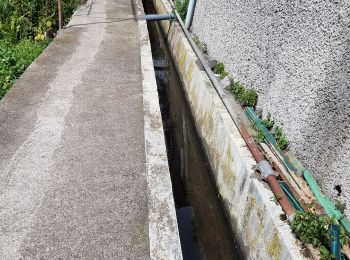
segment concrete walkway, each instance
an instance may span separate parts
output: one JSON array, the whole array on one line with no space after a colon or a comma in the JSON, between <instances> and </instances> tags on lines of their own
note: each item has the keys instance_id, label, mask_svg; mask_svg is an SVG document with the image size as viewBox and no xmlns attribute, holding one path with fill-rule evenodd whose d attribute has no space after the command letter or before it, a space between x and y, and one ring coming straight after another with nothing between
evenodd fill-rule
<instances>
[{"instance_id":1,"label":"concrete walkway","mask_svg":"<svg viewBox=\"0 0 350 260\"><path fill-rule=\"evenodd\" d=\"M70 23L40 57L34 62L6 96L0 102L0 259L181 259L181 253L169 174L166 164L166 157L147 31L145 22L133 19L142 12L141 4L132 0L96 0L81 7Z\"/></svg>"}]
</instances>

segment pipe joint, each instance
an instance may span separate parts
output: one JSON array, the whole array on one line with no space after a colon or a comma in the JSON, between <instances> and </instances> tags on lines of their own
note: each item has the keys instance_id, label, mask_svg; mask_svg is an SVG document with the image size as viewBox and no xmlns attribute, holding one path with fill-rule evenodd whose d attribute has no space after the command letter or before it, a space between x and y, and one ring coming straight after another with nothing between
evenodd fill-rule
<instances>
[{"instance_id":1,"label":"pipe joint","mask_svg":"<svg viewBox=\"0 0 350 260\"><path fill-rule=\"evenodd\" d=\"M256 171L258 171L263 179L267 179L270 175L277 177L277 175L272 168L267 160L263 160L257 164L255 168Z\"/></svg>"}]
</instances>

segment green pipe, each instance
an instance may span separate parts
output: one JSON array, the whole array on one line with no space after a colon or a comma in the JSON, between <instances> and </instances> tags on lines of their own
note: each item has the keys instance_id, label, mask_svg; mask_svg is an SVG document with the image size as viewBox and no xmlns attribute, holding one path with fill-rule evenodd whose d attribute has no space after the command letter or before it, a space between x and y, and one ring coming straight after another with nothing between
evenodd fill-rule
<instances>
[{"instance_id":1,"label":"green pipe","mask_svg":"<svg viewBox=\"0 0 350 260\"><path fill-rule=\"evenodd\" d=\"M297 175L300 172L305 180L309 186L315 197L319 203L324 209L327 215L331 218L335 217L340 223L343 227L348 235L350 235L350 223L348 219L338 210L328 197L324 196L317 183L309 170L305 169L297 159L293 157L293 163L289 159L277 146L276 140L268 130L263 123L256 114L253 108L247 107L245 110L246 114L255 125L263 132L266 139L275 149L279 153L283 159L283 164L290 170ZM296 167L292 164L294 163Z\"/></svg>"},{"instance_id":2,"label":"green pipe","mask_svg":"<svg viewBox=\"0 0 350 260\"><path fill-rule=\"evenodd\" d=\"M310 171L306 169L302 166L300 161L293 157L293 161L300 172L302 172L304 178L308 184L311 190L318 201L324 209L326 213L330 218L334 217L338 220L345 230L348 235L350 235L350 223L348 219L338 210L330 199L322 193L317 183L313 177Z\"/></svg>"},{"instance_id":3,"label":"green pipe","mask_svg":"<svg viewBox=\"0 0 350 260\"><path fill-rule=\"evenodd\" d=\"M253 108L249 107L248 106L245 110L246 114L255 125L260 129L261 129L266 139L270 144L274 146L275 150L280 154L283 159L284 164L286 165L288 169L290 169L293 173L298 174L297 170L293 165L288 158L277 145L277 143L275 139L256 114Z\"/></svg>"},{"instance_id":4,"label":"green pipe","mask_svg":"<svg viewBox=\"0 0 350 260\"><path fill-rule=\"evenodd\" d=\"M296 199L293 195L289 189L287 184L284 182L279 182L280 185L282 189L286 194L291 203L296 210L301 211L303 212L304 210Z\"/></svg>"}]
</instances>

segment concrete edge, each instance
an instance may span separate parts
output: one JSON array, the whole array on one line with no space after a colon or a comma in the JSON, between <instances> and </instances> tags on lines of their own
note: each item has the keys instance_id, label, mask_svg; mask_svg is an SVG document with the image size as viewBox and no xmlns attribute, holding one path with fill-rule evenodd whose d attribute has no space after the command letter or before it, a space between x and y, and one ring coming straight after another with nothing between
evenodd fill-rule
<instances>
[{"instance_id":1,"label":"concrete edge","mask_svg":"<svg viewBox=\"0 0 350 260\"><path fill-rule=\"evenodd\" d=\"M247 259L303 259L300 244L292 233L288 223L279 219L283 212L280 206L274 202L274 195L265 183L258 180L252 169L256 164L244 141L205 72L197 65L199 62L178 22L161 21L163 30L168 33L168 41L171 54L183 83L185 94L193 115L197 129L204 145L205 151L212 167L215 181L219 192L219 196L226 210L232 228L236 234L237 239L243 252ZM168 0L153 0L158 13L171 13L171 6Z\"/></svg>"},{"instance_id":2,"label":"concrete edge","mask_svg":"<svg viewBox=\"0 0 350 260\"><path fill-rule=\"evenodd\" d=\"M149 226L150 256L151 259L182 259L182 253L178 229L177 220L170 176L168 165L167 155L158 95L150 42L146 21L142 20L138 20L139 29L142 75L143 79L142 83L143 91L144 113L145 150L146 156L146 169L148 188L149 210ZM144 13L143 6L141 0L135 0L137 14L140 18Z\"/></svg>"}]
</instances>

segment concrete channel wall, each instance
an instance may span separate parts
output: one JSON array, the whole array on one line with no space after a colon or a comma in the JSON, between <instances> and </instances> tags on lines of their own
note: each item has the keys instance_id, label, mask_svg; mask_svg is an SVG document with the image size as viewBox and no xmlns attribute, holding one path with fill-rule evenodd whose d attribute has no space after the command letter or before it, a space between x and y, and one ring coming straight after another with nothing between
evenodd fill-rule
<instances>
[{"instance_id":1,"label":"concrete channel wall","mask_svg":"<svg viewBox=\"0 0 350 260\"><path fill-rule=\"evenodd\" d=\"M304 1L269 0L257 1L220 0L214 1L198 0L195 12L192 30L208 47L209 53L212 58L223 61L229 73L248 87L256 90L259 96L258 107L266 113L270 112L281 125L291 142L291 149L313 172L325 192L335 197L340 193L334 188L341 186L340 199L347 202L347 216L350 214L350 107L350 52L349 48L350 34L350 2L344 0Z\"/></svg>"},{"instance_id":2,"label":"concrete channel wall","mask_svg":"<svg viewBox=\"0 0 350 260\"><path fill-rule=\"evenodd\" d=\"M177 22L161 21L162 27L168 38L169 47L184 87L184 91L192 112L196 126L203 143L213 171L215 181L219 192L219 196L222 201L237 239L244 254L250 259L302 259L301 250L287 223L280 219L282 212L280 206L275 203L273 194L257 177L253 170L255 162L239 132L207 76L200 68L196 57L180 26ZM153 0L158 13L170 13L172 9L168 0Z\"/></svg>"}]
</instances>

